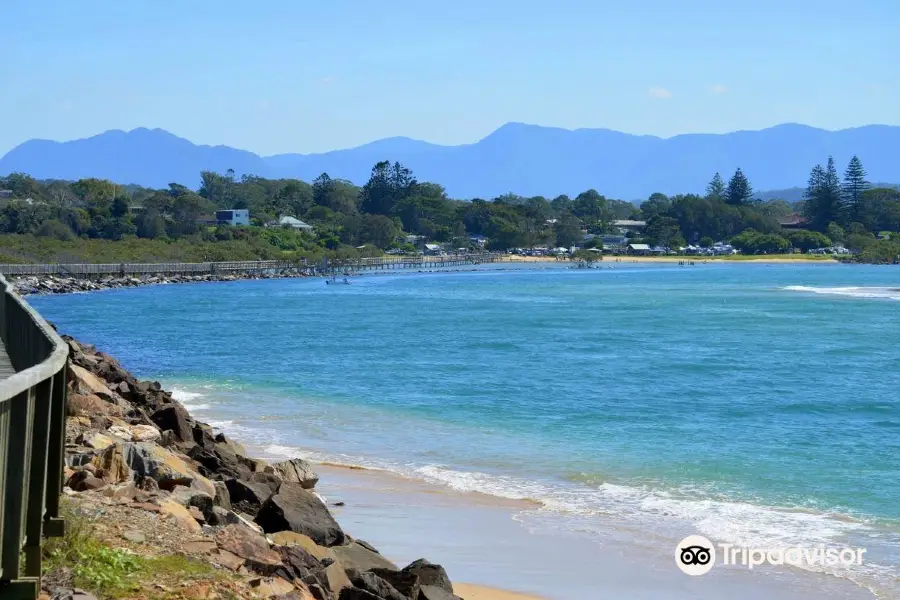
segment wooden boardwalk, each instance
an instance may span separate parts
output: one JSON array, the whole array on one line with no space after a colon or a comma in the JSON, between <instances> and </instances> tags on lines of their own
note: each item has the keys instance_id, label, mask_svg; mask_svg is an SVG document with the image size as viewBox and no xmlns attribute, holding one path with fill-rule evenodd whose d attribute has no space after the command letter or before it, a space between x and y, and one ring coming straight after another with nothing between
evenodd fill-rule
<instances>
[{"instance_id":1,"label":"wooden boardwalk","mask_svg":"<svg viewBox=\"0 0 900 600\"><path fill-rule=\"evenodd\" d=\"M0 380L8 378L15 373L4 345L0 341Z\"/></svg>"}]
</instances>

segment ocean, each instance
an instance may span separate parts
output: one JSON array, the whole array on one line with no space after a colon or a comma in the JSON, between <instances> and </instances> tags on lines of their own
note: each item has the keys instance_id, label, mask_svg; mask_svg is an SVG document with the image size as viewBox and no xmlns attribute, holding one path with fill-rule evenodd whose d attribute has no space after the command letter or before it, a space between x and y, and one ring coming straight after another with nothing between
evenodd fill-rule
<instances>
[{"instance_id":1,"label":"ocean","mask_svg":"<svg viewBox=\"0 0 900 600\"><path fill-rule=\"evenodd\" d=\"M900 317L900 272L890 267L817 264L635 264L603 262L597 269L572 269L564 265L490 266L471 272L376 274L354 278L352 285L328 286L319 278L160 286L28 299L59 329L112 354L139 377L161 380L197 416L270 455L381 469L435 486L530 502L512 517L524 531L558 532L606 540L611 526L636 538L676 542L689 533L752 548L846 546L867 548L863 565L806 567L854 583L882 598L900 597Z\"/></svg>"}]
</instances>

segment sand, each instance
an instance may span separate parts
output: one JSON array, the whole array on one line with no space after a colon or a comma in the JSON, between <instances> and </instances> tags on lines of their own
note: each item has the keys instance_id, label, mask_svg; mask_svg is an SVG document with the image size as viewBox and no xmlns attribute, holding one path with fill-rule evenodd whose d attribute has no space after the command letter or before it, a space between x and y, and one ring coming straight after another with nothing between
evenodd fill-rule
<instances>
[{"instance_id":1,"label":"sand","mask_svg":"<svg viewBox=\"0 0 900 600\"><path fill-rule=\"evenodd\" d=\"M466 600L540 600L539 597L496 589L488 587L470 584L458 583L453 583L454 593Z\"/></svg>"}]
</instances>

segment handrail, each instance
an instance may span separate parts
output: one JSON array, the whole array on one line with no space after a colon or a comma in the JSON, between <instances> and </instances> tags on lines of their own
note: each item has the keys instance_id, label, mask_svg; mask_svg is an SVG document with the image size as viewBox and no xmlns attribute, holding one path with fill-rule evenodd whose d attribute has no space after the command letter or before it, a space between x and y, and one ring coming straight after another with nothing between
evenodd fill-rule
<instances>
[{"instance_id":1,"label":"handrail","mask_svg":"<svg viewBox=\"0 0 900 600\"><path fill-rule=\"evenodd\" d=\"M59 517L59 500L62 486L65 427L66 379L68 346L45 320L16 293L0 274L0 337L15 373L0 381L0 598L36 598L40 590L42 536L57 536L63 534L63 524ZM20 566L24 555L24 572Z\"/></svg>"}]
</instances>

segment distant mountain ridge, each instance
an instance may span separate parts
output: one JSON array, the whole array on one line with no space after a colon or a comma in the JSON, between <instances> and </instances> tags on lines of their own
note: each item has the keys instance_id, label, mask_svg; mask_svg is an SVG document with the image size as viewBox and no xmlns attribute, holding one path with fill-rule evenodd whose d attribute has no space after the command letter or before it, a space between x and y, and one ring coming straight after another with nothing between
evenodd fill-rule
<instances>
[{"instance_id":1,"label":"distant mountain ridge","mask_svg":"<svg viewBox=\"0 0 900 600\"><path fill-rule=\"evenodd\" d=\"M652 193L700 193L717 170L726 179L740 166L756 190L780 190L805 185L811 167L833 155L841 170L855 153L861 157L871 181L900 181L900 126L872 125L833 132L798 124L785 124L757 131L741 131L724 134L688 134L665 138L630 134L604 129L563 129L510 122L473 144L445 146L403 137L385 138L358 147L317 154L283 154L266 157L225 146L198 145L160 129L111 130L89 138L69 141L29 140L0 158L0 174L23 171L39 179L107 178L119 182L162 188L171 182L197 188L201 169L273 177L291 177L310 181L323 172L361 184L367 180L373 164L381 160L399 161L411 168L419 179L443 184L453 198L493 197L507 192L552 197L562 193L573 195L592 187L608 197L630 200L644 199Z\"/></svg>"}]
</instances>

